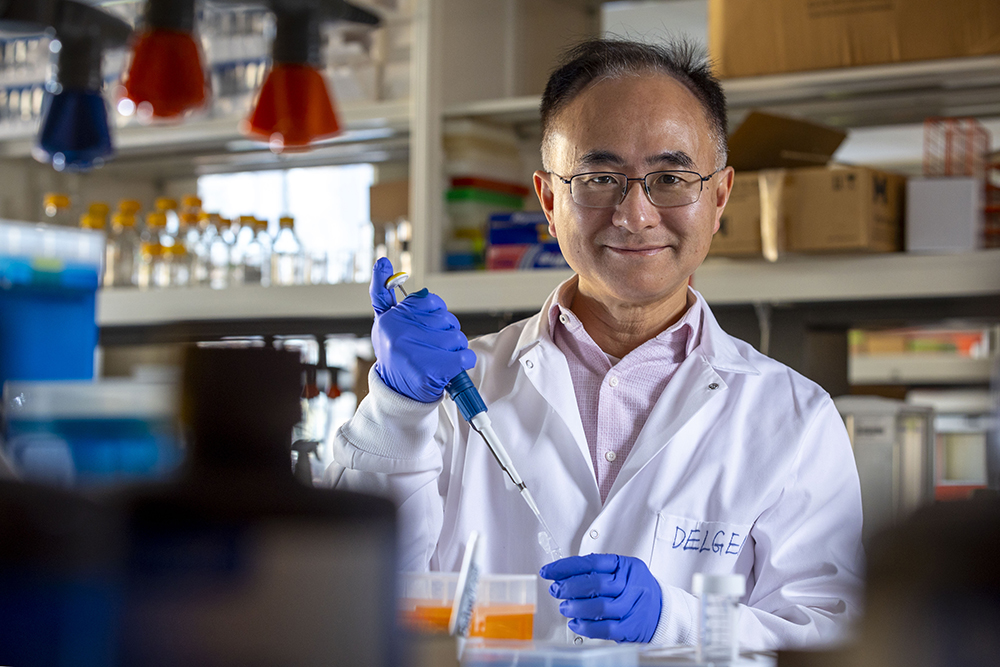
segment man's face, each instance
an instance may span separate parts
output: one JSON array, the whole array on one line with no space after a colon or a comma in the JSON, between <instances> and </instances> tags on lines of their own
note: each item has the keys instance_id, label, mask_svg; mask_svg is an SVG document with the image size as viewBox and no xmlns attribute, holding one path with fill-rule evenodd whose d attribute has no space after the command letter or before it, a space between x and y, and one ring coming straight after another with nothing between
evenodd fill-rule
<instances>
[{"instance_id":1,"label":"man's face","mask_svg":"<svg viewBox=\"0 0 1000 667\"><path fill-rule=\"evenodd\" d=\"M625 200L615 208L583 208L572 201L570 186L547 172L535 172L534 185L549 222L550 233L556 238L569 265L579 276L579 293L609 305L642 306L661 303L686 289L687 280L705 258L731 189L732 171L729 167L705 182L698 202L670 209L653 206L639 182L630 182ZM651 74L602 80L589 86L555 117L550 136L548 167L567 179L578 173L598 171L622 172L632 179L659 170L685 170L707 175L716 170L716 146L706 115L698 100L682 85L666 75Z\"/></svg>"}]
</instances>

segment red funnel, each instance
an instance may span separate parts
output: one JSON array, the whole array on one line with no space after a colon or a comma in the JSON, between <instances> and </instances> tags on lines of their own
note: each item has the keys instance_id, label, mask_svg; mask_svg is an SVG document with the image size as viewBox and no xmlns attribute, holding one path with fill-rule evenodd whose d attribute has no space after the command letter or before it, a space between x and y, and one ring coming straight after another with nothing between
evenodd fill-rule
<instances>
[{"instance_id":1,"label":"red funnel","mask_svg":"<svg viewBox=\"0 0 1000 667\"><path fill-rule=\"evenodd\" d=\"M261 87L254 109L243 129L248 136L270 142L274 151L289 148L303 148L315 141L338 135L340 128L329 92L322 76L317 69L307 64L278 62L274 65Z\"/></svg>"},{"instance_id":2,"label":"red funnel","mask_svg":"<svg viewBox=\"0 0 1000 667\"><path fill-rule=\"evenodd\" d=\"M205 75L199 46L190 33L164 29L152 29L141 33L135 43L131 64L123 82L127 97L141 110L144 102L154 118L172 118L204 105L207 97Z\"/></svg>"}]
</instances>

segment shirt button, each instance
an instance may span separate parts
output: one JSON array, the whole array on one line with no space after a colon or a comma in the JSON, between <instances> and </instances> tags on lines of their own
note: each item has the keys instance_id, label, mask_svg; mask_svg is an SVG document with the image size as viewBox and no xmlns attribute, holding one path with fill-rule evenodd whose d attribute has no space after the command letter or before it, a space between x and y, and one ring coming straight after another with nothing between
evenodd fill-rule
<instances>
[{"instance_id":1,"label":"shirt button","mask_svg":"<svg viewBox=\"0 0 1000 667\"><path fill-rule=\"evenodd\" d=\"M609 381L610 386L615 387L618 385L619 381L617 377L612 377Z\"/></svg>"},{"instance_id":2,"label":"shirt button","mask_svg":"<svg viewBox=\"0 0 1000 667\"><path fill-rule=\"evenodd\" d=\"M525 365L528 369L532 369L534 366L533 362L531 360L527 360L525 361Z\"/></svg>"},{"instance_id":3,"label":"shirt button","mask_svg":"<svg viewBox=\"0 0 1000 667\"><path fill-rule=\"evenodd\" d=\"M599 534L597 530L592 530L588 533L591 538L596 540L599 536Z\"/></svg>"},{"instance_id":4,"label":"shirt button","mask_svg":"<svg viewBox=\"0 0 1000 667\"><path fill-rule=\"evenodd\" d=\"M584 638L580 636L575 636L574 639L574 643L578 645L582 644L584 640Z\"/></svg>"},{"instance_id":5,"label":"shirt button","mask_svg":"<svg viewBox=\"0 0 1000 667\"><path fill-rule=\"evenodd\" d=\"M560 322L564 324L564 325L568 323L569 319L567 315L563 314L562 313L559 317Z\"/></svg>"},{"instance_id":6,"label":"shirt button","mask_svg":"<svg viewBox=\"0 0 1000 667\"><path fill-rule=\"evenodd\" d=\"M605 458L608 462L612 462L616 460L616 455L614 451L609 451L605 453Z\"/></svg>"},{"instance_id":7,"label":"shirt button","mask_svg":"<svg viewBox=\"0 0 1000 667\"><path fill-rule=\"evenodd\" d=\"M711 383L708 387L709 390L714 390L718 389L719 385L716 383Z\"/></svg>"}]
</instances>

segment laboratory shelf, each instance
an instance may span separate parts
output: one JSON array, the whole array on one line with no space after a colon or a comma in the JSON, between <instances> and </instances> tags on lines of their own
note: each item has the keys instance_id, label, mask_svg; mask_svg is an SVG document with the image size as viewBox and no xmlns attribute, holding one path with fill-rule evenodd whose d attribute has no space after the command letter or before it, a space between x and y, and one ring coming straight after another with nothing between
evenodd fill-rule
<instances>
[{"instance_id":1,"label":"laboratory shelf","mask_svg":"<svg viewBox=\"0 0 1000 667\"><path fill-rule=\"evenodd\" d=\"M97 293L96 318L101 328L169 325L180 322L291 319L332 320L372 316L367 284L338 284L332 285L289 286L244 286L218 290L207 288L184 288L153 290L142 290L131 288L102 289Z\"/></svg>"},{"instance_id":2,"label":"laboratory shelf","mask_svg":"<svg viewBox=\"0 0 1000 667\"><path fill-rule=\"evenodd\" d=\"M908 354L895 354L855 356L848 359L848 380L853 385L873 384L878 385L901 384L936 385L971 384L984 384L990 381L994 360L989 358L979 359L961 357L954 354L932 353L912 353Z\"/></svg>"},{"instance_id":3,"label":"laboratory shelf","mask_svg":"<svg viewBox=\"0 0 1000 667\"><path fill-rule=\"evenodd\" d=\"M114 130L117 157L158 156L168 150L172 152L183 151L198 152L223 148L229 151L266 151L267 147L263 143L247 139L238 131L242 115L212 118L195 118L182 123L145 125L129 125ZM340 118L344 131L340 136L317 145L319 149L328 145L384 139L396 135L410 133L411 100L405 99L398 101L344 104L339 108ZM27 135L0 141L0 157L15 158L30 156L34 140L34 132Z\"/></svg>"},{"instance_id":4,"label":"laboratory shelf","mask_svg":"<svg viewBox=\"0 0 1000 667\"><path fill-rule=\"evenodd\" d=\"M937 255L886 254L862 256L808 256L786 257L777 262L709 258L694 276L693 284L713 305L781 304L1000 296L1000 249L959 254ZM333 285L281 287L241 287L222 290L199 288L142 291L122 288L99 291L96 317L101 327L145 326L197 321L292 319L331 320L371 317L371 308L366 284L341 284ZM512 314L536 311L554 287L573 273L561 270L429 274L412 279L414 287L425 287L441 296L456 314Z\"/></svg>"},{"instance_id":5,"label":"laboratory shelf","mask_svg":"<svg viewBox=\"0 0 1000 667\"><path fill-rule=\"evenodd\" d=\"M722 81L733 121L750 108L764 108L842 127L849 127L922 122L925 117L938 115L987 117L1000 115L1000 55L926 61L727 79ZM444 117L478 117L504 123L538 123L539 95L503 99L474 101L446 107Z\"/></svg>"}]
</instances>

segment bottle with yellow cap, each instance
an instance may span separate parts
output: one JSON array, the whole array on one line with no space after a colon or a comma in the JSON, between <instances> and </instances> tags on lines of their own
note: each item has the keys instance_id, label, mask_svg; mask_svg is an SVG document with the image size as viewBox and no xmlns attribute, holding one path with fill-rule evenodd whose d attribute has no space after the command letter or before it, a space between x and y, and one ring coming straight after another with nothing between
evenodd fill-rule
<instances>
[{"instance_id":1,"label":"bottle with yellow cap","mask_svg":"<svg viewBox=\"0 0 1000 667\"><path fill-rule=\"evenodd\" d=\"M78 220L72 211L71 200L69 196L64 193L51 192L46 194L43 199L43 222L50 224L65 226L76 226Z\"/></svg>"},{"instance_id":2,"label":"bottle with yellow cap","mask_svg":"<svg viewBox=\"0 0 1000 667\"><path fill-rule=\"evenodd\" d=\"M179 226L178 203L176 199L168 197L157 197L154 203L155 209L165 215L166 221L166 232L175 237L178 234Z\"/></svg>"},{"instance_id":3,"label":"bottle with yellow cap","mask_svg":"<svg viewBox=\"0 0 1000 667\"><path fill-rule=\"evenodd\" d=\"M87 213L95 216L100 221L101 229L110 229L109 222L110 208L107 202L101 201L94 201L94 202L89 203Z\"/></svg>"},{"instance_id":4,"label":"bottle with yellow cap","mask_svg":"<svg viewBox=\"0 0 1000 667\"><path fill-rule=\"evenodd\" d=\"M209 247L211 235L217 231L209 223L208 217L201 208L201 199L194 195L185 195L182 199L182 204L179 216L180 231L179 238L183 243L186 251L189 268L191 285L208 285L210 268Z\"/></svg>"},{"instance_id":5,"label":"bottle with yellow cap","mask_svg":"<svg viewBox=\"0 0 1000 667\"><path fill-rule=\"evenodd\" d=\"M139 255L139 234L136 228L136 217L134 213L127 213L120 211L112 215L112 223L106 246L105 286L124 287L137 285L137 267Z\"/></svg>"},{"instance_id":6,"label":"bottle with yellow cap","mask_svg":"<svg viewBox=\"0 0 1000 667\"><path fill-rule=\"evenodd\" d=\"M279 220L279 230L274 241L271 258L272 265L271 276L272 284L279 285L298 285L304 283L305 258L302 245L294 231L294 218L290 216L282 216Z\"/></svg>"},{"instance_id":7,"label":"bottle with yellow cap","mask_svg":"<svg viewBox=\"0 0 1000 667\"><path fill-rule=\"evenodd\" d=\"M256 235L255 225L256 217L249 215L241 215L238 219L234 242L231 248L230 257L231 272L229 285L241 285L246 282L245 275L244 256L249 245Z\"/></svg>"},{"instance_id":8,"label":"bottle with yellow cap","mask_svg":"<svg viewBox=\"0 0 1000 667\"><path fill-rule=\"evenodd\" d=\"M157 287L167 287L170 283L170 267L164 261L162 239L170 238L166 231L166 215L160 211L153 211L146 216L146 226L140 235L140 255L138 277L138 286L143 289Z\"/></svg>"},{"instance_id":9,"label":"bottle with yellow cap","mask_svg":"<svg viewBox=\"0 0 1000 667\"><path fill-rule=\"evenodd\" d=\"M271 239L268 233L266 221L255 218L253 222L254 235L245 246L243 254L243 280L244 284L262 285L266 286L270 284L270 271Z\"/></svg>"},{"instance_id":10,"label":"bottle with yellow cap","mask_svg":"<svg viewBox=\"0 0 1000 667\"><path fill-rule=\"evenodd\" d=\"M141 204L138 200L130 199L124 199L119 201L118 208L119 212L125 215L138 216L141 210Z\"/></svg>"},{"instance_id":11,"label":"bottle with yellow cap","mask_svg":"<svg viewBox=\"0 0 1000 667\"><path fill-rule=\"evenodd\" d=\"M224 289L229 283L231 269L230 265L231 245L228 240L231 236L231 223L220 215L216 213L207 214L209 222L203 237L208 239L209 255L209 285L214 289Z\"/></svg>"}]
</instances>

